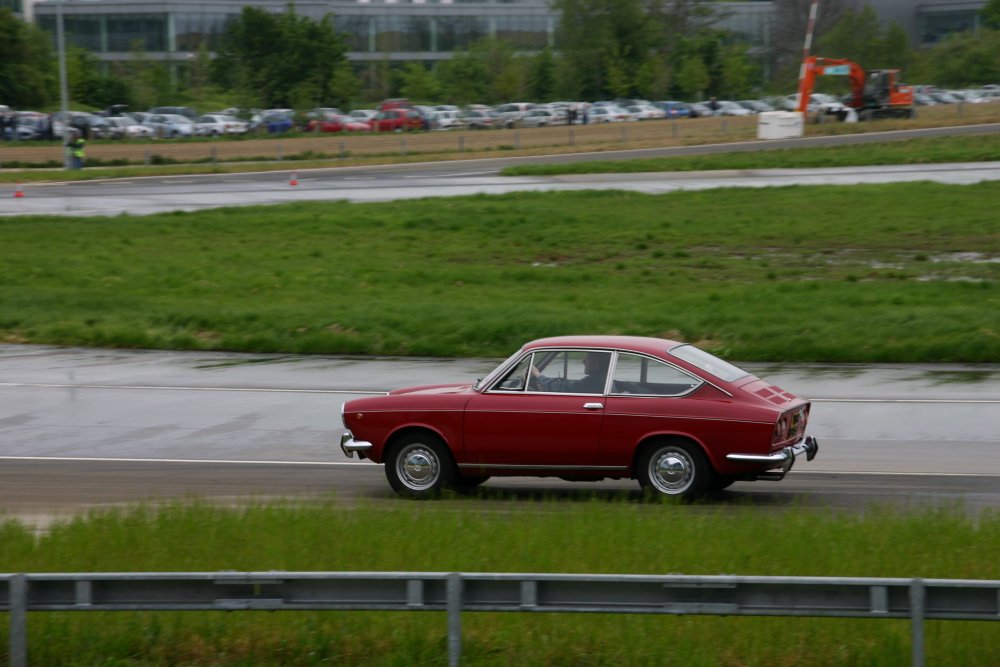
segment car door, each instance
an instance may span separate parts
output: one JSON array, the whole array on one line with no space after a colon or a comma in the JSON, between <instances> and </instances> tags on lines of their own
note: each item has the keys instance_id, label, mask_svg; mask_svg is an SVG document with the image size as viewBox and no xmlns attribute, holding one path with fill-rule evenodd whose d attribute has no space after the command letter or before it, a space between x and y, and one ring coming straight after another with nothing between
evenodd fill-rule
<instances>
[{"instance_id":1,"label":"car door","mask_svg":"<svg viewBox=\"0 0 1000 667\"><path fill-rule=\"evenodd\" d=\"M586 350L548 350L526 355L510 371L481 393L472 397L466 407L463 462L479 465L487 470L498 468L563 471L567 473L592 471L598 448L604 409L604 380L599 387L574 388L568 384L584 381L581 361ZM529 382L533 366L553 376L554 386L543 388ZM611 351L596 352L610 361Z\"/></svg>"}]
</instances>

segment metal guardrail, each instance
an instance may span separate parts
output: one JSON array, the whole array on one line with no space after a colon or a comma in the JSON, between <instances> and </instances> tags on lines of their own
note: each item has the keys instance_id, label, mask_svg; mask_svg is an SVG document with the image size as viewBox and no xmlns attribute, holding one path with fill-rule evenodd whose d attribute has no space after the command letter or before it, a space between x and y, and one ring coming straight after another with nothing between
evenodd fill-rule
<instances>
[{"instance_id":1,"label":"metal guardrail","mask_svg":"<svg viewBox=\"0 0 1000 667\"><path fill-rule=\"evenodd\" d=\"M560 612L911 619L912 665L924 666L924 620L1000 620L1000 580L959 580L876 578L719 576L384 572L219 572L203 573L90 573L0 574L0 610L10 613L10 666L25 667L28 663L27 612L52 611L231 611L243 610L430 611L447 612L449 665L458 666L461 655L461 612Z\"/></svg>"}]
</instances>

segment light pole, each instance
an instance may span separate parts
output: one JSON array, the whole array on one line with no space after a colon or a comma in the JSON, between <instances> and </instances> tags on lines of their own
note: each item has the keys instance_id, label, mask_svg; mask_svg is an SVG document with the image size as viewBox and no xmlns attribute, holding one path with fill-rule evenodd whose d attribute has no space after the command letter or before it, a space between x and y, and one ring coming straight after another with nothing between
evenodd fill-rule
<instances>
[{"instance_id":1,"label":"light pole","mask_svg":"<svg viewBox=\"0 0 1000 667\"><path fill-rule=\"evenodd\" d=\"M65 42L63 12L63 0L58 0L56 4L57 12L57 42L61 103L61 111L63 126L62 140L64 145L64 168L68 170L71 168L71 162L68 144L69 132L68 95L67 70L65 56Z\"/></svg>"}]
</instances>

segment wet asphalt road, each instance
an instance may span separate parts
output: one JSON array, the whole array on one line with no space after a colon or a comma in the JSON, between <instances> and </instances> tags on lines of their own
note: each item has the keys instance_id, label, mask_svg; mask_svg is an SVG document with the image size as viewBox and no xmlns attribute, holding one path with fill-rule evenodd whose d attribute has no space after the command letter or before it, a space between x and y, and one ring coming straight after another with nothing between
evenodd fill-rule
<instances>
[{"instance_id":1,"label":"wet asphalt road","mask_svg":"<svg viewBox=\"0 0 1000 667\"><path fill-rule=\"evenodd\" d=\"M543 156L530 156L360 167L295 170L297 186L290 186L290 171L232 174L216 174L28 184L23 187L24 197L15 199L0 192L0 216L47 214L79 216L131 214L140 215L171 211L190 211L223 206L264 205L306 201L329 201L373 202L415 198L534 191L617 189L653 194L724 187L760 187L927 181L956 184L968 184L1000 179L1000 162L801 169L735 170L697 172L628 174L592 174L545 177L501 177L499 171L513 165L745 152L907 140L912 138L995 133L1000 131L1000 124L980 125L790 139Z\"/></svg>"},{"instance_id":2,"label":"wet asphalt road","mask_svg":"<svg viewBox=\"0 0 1000 667\"><path fill-rule=\"evenodd\" d=\"M338 449L341 402L352 397L414 384L473 380L489 371L498 360L326 357L106 350L0 345L0 511L29 518L141 500L200 496L220 502L242 502L255 498L335 498L340 502L397 502L384 480L381 466L346 459ZM747 369L815 402L809 431L820 439L821 453L812 463L800 463L782 483L738 483L711 501L720 505L863 507L874 501L898 504L960 502L972 509L1000 506L1000 365L961 366L953 365L746 365ZM545 479L515 478L490 481L472 502L516 501L550 493L580 500L592 494L639 494L632 480L577 484Z\"/></svg>"}]
</instances>

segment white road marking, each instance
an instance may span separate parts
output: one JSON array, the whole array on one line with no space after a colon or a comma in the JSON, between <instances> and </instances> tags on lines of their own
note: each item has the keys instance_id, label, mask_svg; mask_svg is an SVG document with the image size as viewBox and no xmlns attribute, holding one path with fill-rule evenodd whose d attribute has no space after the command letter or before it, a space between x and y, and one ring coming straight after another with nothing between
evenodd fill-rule
<instances>
[{"instance_id":1,"label":"white road marking","mask_svg":"<svg viewBox=\"0 0 1000 667\"><path fill-rule=\"evenodd\" d=\"M189 464L261 465L319 466L326 467L346 467L362 465L371 466L382 465L366 461L335 462L327 461L242 460L208 459L135 458L99 457L14 456L0 456L0 461L69 462L140 463ZM848 475L910 477L951 477L955 478L972 477L1000 477L1000 473L978 473L910 472L854 471L801 470L795 469L795 475Z\"/></svg>"},{"instance_id":2,"label":"white road marking","mask_svg":"<svg viewBox=\"0 0 1000 667\"><path fill-rule=\"evenodd\" d=\"M130 458L92 457L56 457L34 456L0 456L0 460L13 461L26 461L87 462L130 463L167 463L190 464L251 464L274 465L317 466L333 467L365 465L377 465L367 461L349 462L320 462L265 460L232 460L210 459Z\"/></svg>"},{"instance_id":3,"label":"white road marking","mask_svg":"<svg viewBox=\"0 0 1000 667\"><path fill-rule=\"evenodd\" d=\"M151 390L159 390L225 392L276 393L346 394L385 395L388 391L360 390L311 389L299 388L251 388L227 387L163 386L84 384L34 383L20 383L0 382L0 387L58 388L85 389Z\"/></svg>"},{"instance_id":4,"label":"white road marking","mask_svg":"<svg viewBox=\"0 0 1000 667\"><path fill-rule=\"evenodd\" d=\"M386 395L389 390L322 389L263 387L248 388L244 387L218 387L94 384L54 383L34 383L0 382L0 387L53 388L137 390L157 390L264 393L302 393L356 395ZM1000 399L932 399L862 398L810 398L812 403L855 403L890 404L994 405L1000 405Z\"/></svg>"}]
</instances>

